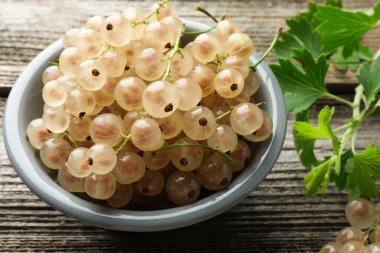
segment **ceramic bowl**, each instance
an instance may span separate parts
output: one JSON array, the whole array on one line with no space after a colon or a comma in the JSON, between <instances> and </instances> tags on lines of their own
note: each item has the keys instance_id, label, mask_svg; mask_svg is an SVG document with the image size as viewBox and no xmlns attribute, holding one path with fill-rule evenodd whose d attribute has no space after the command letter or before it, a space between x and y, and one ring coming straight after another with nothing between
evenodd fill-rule
<instances>
[{"instance_id":1,"label":"ceramic bowl","mask_svg":"<svg viewBox=\"0 0 380 253\"><path fill-rule=\"evenodd\" d=\"M258 101L266 101L264 108L273 118L273 134L268 140L252 147L254 152L253 159L249 162L248 167L235 178L228 187L186 206L154 211L133 211L121 209L115 209L95 204L80 198L64 190L49 176L46 169L39 159L38 153L29 144L26 137L27 124L33 119L41 117L43 102L41 96L42 85L41 76L49 61L56 60L63 48L62 40L58 40L46 48L32 61L19 78L11 91L6 105L4 117L4 139L6 149L13 166L23 181L35 194L52 207L71 217L88 224L114 230L135 231L159 231L173 229L186 226L206 220L225 211L238 203L254 190L270 171L274 165L281 151L285 137L286 127L286 108L281 90L276 78L266 63L262 62L257 68L257 73L261 81L261 86L257 94ZM208 27L202 24L185 20L187 30L201 30ZM258 58L257 53L251 57L251 62L256 62Z\"/></svg>"}]
</instances>

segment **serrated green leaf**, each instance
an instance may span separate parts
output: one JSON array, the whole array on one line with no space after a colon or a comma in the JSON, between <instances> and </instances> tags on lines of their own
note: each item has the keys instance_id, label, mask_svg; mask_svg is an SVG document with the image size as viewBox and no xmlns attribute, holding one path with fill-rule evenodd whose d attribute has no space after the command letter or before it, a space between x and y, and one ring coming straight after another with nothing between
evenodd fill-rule
<instances>
[{"instance_id":1,"label":"serrated green leaf","mask_svg":"<svg viewBox=\"0 0 380 253\"><path fill-rule=\"evenodd\" d=\"M375 26L378 19L378 15L374 13L374 15L370 16L362 12L353 12L345 11L337 7L329 5L331 6L319 6L318 11L314 16L322 22L317 28L317 31L321 34L322 48L322 52L330 52L335 50L342 46L344 47L342 53L345 58L349 57L354 51L358 49L361 37L369 30Z\"/></svg>"},{"instance_id":2,"label":"serrated green leaf","mask_svg":"<svg viewBox=\"0 0 380 253\"><path fill-rule=\"evenodd\" d=\"M276 54L278 58L287 59L293 60L291 49L306 49L312 54L314 58L318 58L321 55L320 36L316 31L316 27L321 23L312 17L317 11L317 5L314 3L309 3L308 7L309 11L305 13L301 13L294 17L286 20L286 23L289 28L287 31L282 33L275 47Z\"/></svg>"},{"instance_id":3,"label":"serrated green leaf","mask_svg":"<svg viewBox=\"0 0 380 253\"><path fill-rule=\"evenodd\" d=\"M339 150L340 144L337 138L334 134L330 126L332 117L334 113L334 109L330 109L327 105L325 108L320 111L318 119L318 126L314 126L307 122L296 121L293 126L295 143L296 143L296 149L300 154L300 158L302 163L305 167L310 168L319 164L319 163L315 156L314 151L314 144L317 139L331 139L333 147L334 154L338 154Z\"/></svg>"},{"instance_id":4,"label":"serrated green leaf","mask_svg":"<svg viewBox=\"0 0 380 253\"><path fill-rule=\"evenodd\" d=\"M347 163L347 160L353 157L353 154L351 149L346 150L337 161L340 161L340 167L338 172L337 169L337 163L335 165L334 169L335 173L331 173L330 181L334 182L337 188L342 190L345 189L347 182L347 176L349 175L347 171L340 168L345 168Z\"/></svg>"},{"instance_id":5,"label":"serrated green leaf","mask_svg":"<svg viewBox=\"0 0 380 253\"><path fill-rule=\"evenodd\" d=\"M345 169L349 174L347 177L347 190L351 197L375 198L378 194L378 190L374 181L374 178L380 180L380 149L373 145L369 145L362 154L354 154L353 158L347 160L347 163Z\"/></svg>"},{"instance_id":6,"label":"serrated green leaf","mask_svg":"<svg viewBox=\"0 0 380 253\"><path fill-rule=\"evenodd\" d=\"M380 58L379 58L374 62L371 65L367 63L366 62L360 70L360 74L357 77L363 86L365 91L365 95L367 100L368 105L369 104L376 100L376 96L380 91Z\"/></svg>"},{"instance_id":7,"label":"serrated green leaf","mask_svg":"<svg viewBox=\"0 0 380 253\"><path fill-rule=\"evenodd\" d=\"M353 71L357 69L362 63L362 61L369 61L373 58L373 54L370 48L365 47L365 46L360 43L358 48L359 49L354 51L352 55L346 58L343 55L343 48L338 48L337 52L332 55L331 60L333 61L335 65L338 69L343 70L349 69Z\"/></svg>"},{"instance_id":8,"label":"serrated green leaf","mask_svg":"<svg viewBox=\"0 0 380 253\"><path fill-rule=\"evenodd\" d=\"M310 141L309 143L303 143L302 140L295 138L295 131L293 127L293 138L296 150L299 151L303 150L301 151L303 152L299 152L301 162L302 162L305 167L309 168L313 166L317 166L319 163L318 159L317 159L313 150L314 148L314 141ZM298 122L309 122L309 110L305 110L295 114L295 121Z\"/></svg>"},{"instance_id":9,"label":"serrated green leaf","mask_svg":"<svg viewBox=\"0 0 380 253\"><path fill-rule=\"evenodd\" d=\"M306 190L306 196L309 197L314 197L318 192L320 189L323 193L326 189L329 181L330 175L331 170L330 169L333 163L330 159L326 160L319 165L313 169L305 176L304 181L306 184L305 188Z\"/></svg>"},{"instance_id":10,"label":"serrated green leaf","mask_svg":"<svg viewBox=\"0 0 380 253\"><path fill-rule=\"evenodd\" d=\"M328 65L324 56L323 55L316 61L308 50L302 50L294 49L292 55L300 64L295 63L289 60L279 59L278 63L270 66L279 80L282 88L286 95L288 108L292 111L299 112L306 109L319 98L327 94L328 94L324 80L328 69Z\"/></svg>"}]
</instances>

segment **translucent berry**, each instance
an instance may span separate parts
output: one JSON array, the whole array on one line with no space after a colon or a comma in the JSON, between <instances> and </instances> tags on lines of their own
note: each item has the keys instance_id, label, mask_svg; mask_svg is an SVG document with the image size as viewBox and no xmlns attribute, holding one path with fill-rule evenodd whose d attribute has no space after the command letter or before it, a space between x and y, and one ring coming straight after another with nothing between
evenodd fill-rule
<instances>
[{"instance_id":1,"label":"translucent berry","mask_svg":"<svg viewBox=\"0 0 380 253\"><path fill-rule=\"evenodd\" d=\"M83 192L85 191L84 186L85 182L85 178L78 178L70 174L66 165L63 166L63 167L58 170L57 180L59 184L60 185L66 190L70 192Z\"/></svg>"},{"instance_id":2,"label":"translucent berry","mask_svg":"<svg viewBox=\"0 0 380 253\"><path fill-rule=\"evenodd\" d=\"M212 155L205 160L202 164L197 171L200 180L203 187L210 190L220 190L226 187L231 181L233 172L231 168L227 162L221 157L217 155Z\"/></svg>"},{"instance_id":3,"label":"translucent berry","mask_svg":"<svg viewBox=\"0 0 380 253\"><path fill-rule=\"evenodd\" d=\"M129 203L132 198L133 194L133 190L132 185L127 185L116 183L116 189L114 193L110 198L106 199L108 205L115 208L119 208L123 207Z\"/></svg>"},{"instance_id":4,"label":"translucent berry","mask_svg":"<svg viewBox=\"0 0 380 253\"><path fill-rule=\"evenodd\" d=\"M95 144L90 148L88 149L87 156L87 162L93 172L97 174L106 174L112 171L116 165L117 159L116 153L112 147L106 144Z\"/></svg>"},{"instance_id":5,"label":"translucent berry","mask_svg":"<svg viewBox=\"0 0 380 253\"><path fill-rule=\"evenodd\" d=\"M117 181L118 182L122 184L129 184L134 183L141 179L144 175L146 170L145 167L145 163L143 159L138 155L130 152L126 152L118 156L117 163L113 172Z\"/></svg>"},{"instance_id":6,"label":"translucent berry","mask_svg":"<svg viewBox=\"0 0 380 253\"><path fill-rule=\"evenodd\" d=\"M254 132L259 129L262 125L264 121L264 114L260 108L254 104L250 103L242 103L233 108L230 116L230 120L231 126L236 133L242 135L248 135Z\"/></svg>"},{"instance_id":7,"label":"translucent berry","mask_svg":"<svg viewBox=\"0 0 380 253\"><path fill-rule=\"evenodd\" d=\"M252 142L260 142L265 140L268 139L271 134L272 134L273 122L271 118L267 112L263 111L264 116L264 120L262 126L257 130L251 134L249 135L245 135L244 138Z\"/></svg>"},{"instance_id":8,"label":"translucent berry","mask_svg":"<svg viewBox=\"0 0 380 253\"><path fill-rule=\"evenodd\" d=\"M348 221L351 225L360 229L365 229L370 227L374 222L376 218L374 205L369 201L365 199L361 198L358 199L356 199L349 201L346 207L346 217Z\"/></svg>"},{"instance_id":9,"label":"translucent berry","mask_svg":"<svg viewBox=\"0 0 380 253\"><path fill-rule=\"evenodd\" d=\"M61 168L65 165L67 157L69 156L70 150L70 146L68 142L61 138L57 137L46 140L40 150L40 156L41 160L46 167L57 170Z\"/></svg>"},{"instance_id":10,"label":"translucent berry","mask_svg":"<svg viewBox=\"0 0 380 253\"><path fill-rule=\"evenodd\" d=\"M190 204L197 200L199 196L201 188L199 183L197 179L193 173L189 172L175 171L177 172L172 173L167 180L165 187L166 192L170 200L177 205L185 205Z\"/></svg>"},{"instance_id":11,"label":"translucent berry","mask_svg":"<svg viewBox=\"0 0 380 253\"><path fill-rule=\"evenodd\" d=\"M104 200L109 198L115 193L116 189L116 182L115 178L112 173L101 175L93 173L86 178L85 185L85 190L87 194L91 197L95 199L102 199Z\"/></svg>"},{"instance_id":12,"label":"translucent berry","mask_svg":"<svg viewBox=\"0 0 380 253\"><path fill-rule=\"evenodd\" d=\"M198 168L202 162L204 155L203 149L201 147L193 146L180 146L182 147L178 147L171 149L170 156L170 158L174 166L180 170L185 171L192 171ZM197 144L197 142L188 138L183 138L176 141L176 144Z\"/></svg>"},{"instance_id":13,"label":"translucent berry","mask_svg":"<svg viewBox=\"0 0 380 253\"><path fill-rule=\"evenodd\" d=\"M146 89L144 90L142 98L142 104L144 109L147 113L153 117L158 118L163 118L173 114L178 107L179 103L179 96L175 87L171 83L164 81L157 81L148 85Z\"/></svg>"},{"instance_id":14,"label":"translucent berry","mask_svg":"<svg viewBox=\"0 0 380 253\"><path fill-rule=\"evenodd\" d=\"M201 106L197 106L190 110L185 113L184 120L184 125L183 130L188 137L194 140L203 140L208 138L214 133L216 126L216 120L214 115L212 111L205 107Z\"/></svg>"},{"instance_id":15,"label":"translucent berry","mask_svg":"<svg viewBox=\"0 0 380 253\"><path fill-rule=\"evenodd\" d=\"M28 139L30 143L34 148L39 149L43 146L44 142L53 137L54 134L45 127L41 118L39 118L31 121L28 125L27 129L27 133Z\"/></svg>"},{"instance_id":16,"label":"translucent berry","mask_svg":"<svg viewBox=\"0 0 380 253\"><path fill-rule=\"evenodd\" d=\"M160 193L164 187L164 178L162 174L158 171L152 170L147 170L144 176L136 183L136 187L138 191L142 194L146 196L154 196Z\"/></svg>"},{"instance_id":17,"label":"translucent berry","mask_svg":"<svg viewBox=\"0 0 380 253\"><path fill-rule=\"evenodd\" d=\"M223 152L226 152L234 150L237 147L238 139L236 134L230 126L226 125L218 125L215 130L213 134L207 139L207 145Z\"/></svg>"},{"instance_id":18,"label":"translucent berry","mask_svg":"<svg viewBox=\"0 0 380 253\"><path fill-rule=\"evenodd\" d=\"M136 120L133 124L131 128L131 138L134 145L138 148L143 151L153 151L157 150L163 146L164 142L164 138L157 122L151 119L147 118L143 118Z\"/></svg>"}]
</instances>

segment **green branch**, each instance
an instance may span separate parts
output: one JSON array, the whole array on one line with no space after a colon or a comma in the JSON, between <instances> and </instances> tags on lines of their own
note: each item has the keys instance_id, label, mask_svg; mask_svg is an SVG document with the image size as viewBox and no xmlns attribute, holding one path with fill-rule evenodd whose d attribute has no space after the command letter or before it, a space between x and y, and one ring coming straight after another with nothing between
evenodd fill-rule
<instances>
[{"instance_id":1,"label":"green branch","mask_svg":"<svg viewBox=\"0 0 380 253\"><path fill-rule=\"evenodd\" d=\"M276 31L276 32L271 44L267 50L264 54L257 62L252 65L248 66L254 71L255 71L257 66L267 57L272 50L276 44L282 32L283 28L281 27L279 27Z\"/></svg>"},{"instance_id":2,"label":"green branch","mask_svg":"<svg viewBox=\"0 0 380 253\"><path fill-rule=\"evenodd\" d=\"M219 125L220 124L222 119L227 116L230 115L233 109L234 108L231 108L225 112L217 117L216 116L216 121Z\"/></svg>"},{"instance_id":3,"label":"green branch","mask_svg":"<svg viewBox=\"0 0 380 253\"><path fill-rule=\"evenodd\" d=\"M169 61L164 75L162 80L164 81L168 79L170 72L171 63L172 63L174 56L178 53L180 53L180 41L183 35L185 28L185 24L183 24L180 31L173 49L167 59Z\"/></svg>"},{"instance_id":4,"label":"green branch","mask_svg":"<svg viewBox=\"0 0 380 253\"><path fill-rule=\"evenodd\" d=\"M159 12L165 5L169 0L162 0L162 1L158 3L156 8L146 15L143 19L136 22L137 21L132 22L132 27L135 27L140 24L146 23L146 21L154 15L159 13Z\"/></svg>"},{"instance_id":5,"label":"green branch","mask_svg":"<svg viewBox=\"0 0 380 253\"><path fill-rule=\"evenodd\" d=\"M117 155L120 154L120 153L125 146L130 140L131 138L131 134L127 135L121 134L121 135L124 139L123 143L115 150L115 152Z\"/></svg>"},{"instance_id":6,"label":"green branch","mask_svg":"<svg viewBox=\"0 0 380 253\"><path fill-rule=\"evenodd\" d=\"M330 93L326 93L325 96L326 96L340 102L345 104L353 108L354 107L353 103L347 100L337 96Z\"/></svg>"},{"instance_id":7,"label":"green branch","mask_svg":"<svg viewBox=\"0 0 380 253\"><path fill-rule=\"evenodd\" d=\"M153 152L160 152L168 150L179 147L200 147L204 149L214 151L215 153L223 158L228 161L232 162L234 161L233 158L225 153L215 149L206 145L201 144L197 143L174 143L176 144L167 145Z\"/></svg>"}]
</instances>

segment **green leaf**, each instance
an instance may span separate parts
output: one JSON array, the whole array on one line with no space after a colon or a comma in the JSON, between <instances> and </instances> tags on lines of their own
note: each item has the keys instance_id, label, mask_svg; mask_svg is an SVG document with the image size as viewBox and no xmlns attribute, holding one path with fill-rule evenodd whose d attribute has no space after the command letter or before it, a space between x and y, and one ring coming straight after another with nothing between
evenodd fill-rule
<instances>
[{"instance_id":1,"label":"green leaf","mask_svg":"<svg viewBox=\"0 0 380 253\"><path fill-rule=\"evenodd\" d=\"M321 23L312 17L317 11L317 5L314 3L309 3L308 8L309 8L309 12L299 14L291 19L287 19L286 23L289 28L287 31L282 33L275 47L277 57L280 58L293 60L292 57L292 49L306 49L312 54L314 58L318 58L321 55L320 36L316 31L316 27Z\"/></svg>"},{"instance_id":2,"label":"green leaf","mask_svg":"<svg viewBox=\"0 0 380 253\"><path fill-rule=\"evenodd\" d=\"M310 112L309 110L305 110L300 112L295 114L295 121L298 121L309 122Z\"/></svg>"},{"instance_id":3,"label":"green leaf","mask_svg":"<svg viewBox=\"0 0 380 253\"><path fill-rule=\"evenodd\" d=\"M344 45L343 52L343 56L346 58L350 56L353 52L359 48L359 43L362 36L376 25L378 18L377 12L376 11L372 17L362 12L353 12L345 11L337 7L329 5L331 6L319 6L318 11L314 16L322 22L317 28L317 31L321 34L322 48L322 52L331 52Z\"/></svg>"},{"instance_id":4,"label":"green leaf","mask_svg":"<svg viewBox=\"0 0 380 253\"><path fill-rule=\"evenodd\" d=\"M340 158L336 163L335 166L335 173L331 173L331 176L330 181L335 182L335 184L337 188L342 190L345 189L347 182L347 176L349 175L344 169L346 166L348 159L352 158L353 156L352 150L350 149L349 149L343 153ZM338 161L340 161L340 165L339 172L337 172L337 165ZM343 170L340 169L343 168Z\"/></svg>"},{"instance_id":5,"label":"green leaf","mask_svg":"<svg viewBox=\"0 0 380 253\"><path fill-rule=\"evenodd\" d=\"M296 138L296 132L294 126L293 128L293 134L294 138L293 138L296 150L299 152L301 162L305 167L310 168L313 166L317 166L320 163L316 157L314 151L314 145L315 141L310 141L306 142L302 139ZM295 121L298 122L309 122L309 110L305 110L303 111L295 114Z\"/></svg>"},{"instance_id":6,"label":"green leaf","mask_svg":"<svg viewBox=\"0 0 380 253\"><path fill-rule=\"evenodd\" d=\"M376 100L376 96L380 91L380 58L377 59L377 60L370 65L366 62L360 70L360 74L357 77L363 86L365 91L365 95L367 100L367 103L371 103Z\"/></svg>"},{"instance_id":7,"label":"green leaf","mask_svg":"<svg viewBox=\"0 0 380 253\"><path fill-rule=\"evenodd\" d=\"M296 149L300 154L300 158L302 163L305 167L310 168L319 164L319 163L315 156L314 151L314 144L317 139L331 139L333 147L334 154L338 154L339 150L340 144L337 138L334 134L331 128L331 120L334 113L334 108L330 109L327 105L325 108L320 111L318 118L318 126L316 127L311 124L307 122L297 121L295 122L293 127L294 131L294 137L296 145Z\"/></svg>"},{"instance_id":8,"label":"green leaf","mask_svg":"<svg viewBox=\"0 0 380 253\"><path fill-rule=\"evenodd\" d=\"M373 145L369 145L362 154L354 154L353 158L348 159L345 169L349 174L347 178L347 189L351 197L355 197L374 198L377 196L378 190L374 181L374 178L380 180L380 149Z\"/></svg>"},{"instance_id":9,"label":"green leaf","mask_svg":"<svg viewBox=\"0 0 380 253\"><path fill-rule=\"evenodd\" d=\"M374 12L372 16L375 23L376 22L378 21L376 20L380 20L380 2L379 2L374 6L373 11Z\"/></svg>"},{"instance_id":10,"label":"green leaf","mask_svg":"<svg viewBox=\"0 0 380 253\"><path fill-rule=\"evenodd\" d=\"M329 159L323 162L319 165L313 169L305 176L304 181L306 184L306 196L309 197L314 197L318 192L320 189L323 193L326 189L330 178L330 174L331 170L330 169L333 164L333 160Z\"/></svg>"},{"instance_id":11,"label":"green leaf","mask_svg":"<svg viewBox=\"0 0 380 253\"><path fill-rule=\"evenodd\" d=\"M297 112L307 109L319 98L327 94L328 94L324 80L328 69L328 65L324 56L323 55L316 61L310 52L305 49L304 50L292 49L292 55L300 64L294 62L290 60L279 59L278 64L271 65L271 67L279 81L284 92L289 94L285 96L288 108L292 111Z\"/></svg>"},{"instance_id":12,"label":"green leaf","mask_svg":"<svg viewBox=\"0 0 380 253\"><path fill-rule=\"evenodd\" d=\"M342 7L342 3L341 0L326 0L325 3L326 1L326 5L330 5L335 6L340 8Z\"/></svg>"},{"instance_id":13,"label":"green leaf","mask_svg":"<svg viewBox=\"0 0 380 253\"><path fill-rule=\"evenodd\" d=\"M355 70L361 65L362 61L369 61L373 58L373 54L371 50L360 43L359 46L358 50L355 50L351 56L347 57L347 58L343 56L343 48L338 48L337 52L332 55L331 59L334 63L337 68L341 70L343 70L350 69L354 71Z\"/></svg>"},{"instance_id":14,"label":"green leaf","mask_svg":"<svg viewBox=\"0 0 380 253\"><path fill-rule=\"evenodd\" d=\"M302 111L307 110L319 97L320 96L317 97L313 94L308 95L302 94L298 94L290 93L286 92L284 95L286 102L287 110L292 112L294 113L298 113Z\"/></svg>"}]
</instances>

